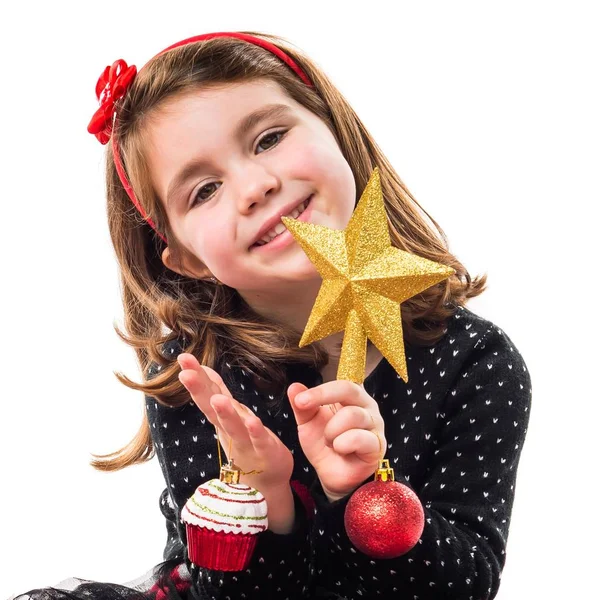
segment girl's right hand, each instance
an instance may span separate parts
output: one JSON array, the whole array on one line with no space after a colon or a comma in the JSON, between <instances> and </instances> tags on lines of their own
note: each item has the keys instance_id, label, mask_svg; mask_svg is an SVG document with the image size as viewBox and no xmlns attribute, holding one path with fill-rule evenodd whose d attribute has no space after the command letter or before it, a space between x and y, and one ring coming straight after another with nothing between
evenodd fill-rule
<instances>
[{"instance_id":1,"label":"girl's right hand","mask_svg":"<svg viewBox=\"0 0 600 600\"><path fill-rule=\"evenodd\" d=\"M271 495L278 490L288 488L293 468L293 457L290 451L273 432L264 426L259 418L247 407L234 399L218 373L211 368L201 365L193 355L188 353L181 353L177 358L182 370L179 374L179 379L189 392L194 402L215 427L228 459L230 447L235 464L244 472L256 470L262 473L241 476L240 481L257 489L265 495Z\"/></svg>"}]
</instances>

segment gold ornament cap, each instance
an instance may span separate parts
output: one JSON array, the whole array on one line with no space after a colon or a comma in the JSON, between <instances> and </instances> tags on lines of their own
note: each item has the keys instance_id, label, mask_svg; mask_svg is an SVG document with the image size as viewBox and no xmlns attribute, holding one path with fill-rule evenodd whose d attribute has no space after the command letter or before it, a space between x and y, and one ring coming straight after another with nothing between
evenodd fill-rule
<instances>
[{"instance_id":1,"label":"gold ornament cap","mask_svg":"<svg viewBox=\"0 0 600 600\"><path fill-rule=\"evenodd\" d=\"M379 466L375 474L374 481L393 481L395 480L393 468L390 467L388 459L381 459L379 462Z\"/></svg>"},{"instance_id":2,"label":"gold ornament cap","mask_svg":"<svg viewBox=\"0 0 600 600\"><path fill-rule=\"evenodd\" d=\"M227 464L221 466L219 479L222 482L233 484L239 483L241 471L235 464L232 457Z\"/></svg>"}]
</instances>

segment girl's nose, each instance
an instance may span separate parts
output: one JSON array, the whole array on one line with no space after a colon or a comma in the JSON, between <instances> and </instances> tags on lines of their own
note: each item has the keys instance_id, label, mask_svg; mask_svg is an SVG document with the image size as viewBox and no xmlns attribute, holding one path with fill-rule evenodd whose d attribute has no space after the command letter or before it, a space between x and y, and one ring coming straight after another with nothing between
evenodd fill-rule
<instances>
[{"instance_id":1,"label":"girl's nose","mask_svg":"<svg viewBox=\"0 0 600 600\"><path fill-rule=\"evenodd\" d=\"M256 166L247 170L238 180L236 194L239 213L246 213L253 209L254 205L263 203L279 189L280 185L279 179L272 173L262 167Z\"/></svg>"}]
</instances>

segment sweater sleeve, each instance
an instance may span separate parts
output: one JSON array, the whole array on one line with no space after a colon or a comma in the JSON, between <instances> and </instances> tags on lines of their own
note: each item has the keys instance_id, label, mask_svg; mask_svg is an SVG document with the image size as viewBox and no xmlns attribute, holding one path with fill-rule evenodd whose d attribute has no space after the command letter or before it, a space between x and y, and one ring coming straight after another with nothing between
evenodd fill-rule
<instances>
[{"instance_id":1,"label":"sweater sleeve","mask_svg":"<svg viewBox=\"0 0 600 600\"><path fill-rule=\"evenodd\" d=\"M179 558L183 559L184 547L178 531L176 525L177 518L172 501L167 489L165 488L162 492L159 499L159 504L161 512L165 518L167 537L166 543L163 552L163 560L169 560Z\"/></svg>"},{"instance_id":2,"label":"sweater sleeve","mask_svg":"<svg viewBox=\"0 0 600 600\"><path fill-rule=\"evenodd\" d=\"M531 401L531 380L523 359L508 336L494 326L470 353L453 385L448 391L444 405L445 419L438 432L436 450L432 452L424 482L415 490L398 471L394 478L412 488L424 505L425 525L421 539L407 554L394 559L374 560L355 549L347 537L344 527L344 511L350 496L333 503L328 502L318 481L313 491L317 507L316 515L317 565L321 577L330 574L327 587L348 598L386 598L483 600L494 598L497 593L503 568L518 464L527 428Z\"/></svg>"}]
</instances>

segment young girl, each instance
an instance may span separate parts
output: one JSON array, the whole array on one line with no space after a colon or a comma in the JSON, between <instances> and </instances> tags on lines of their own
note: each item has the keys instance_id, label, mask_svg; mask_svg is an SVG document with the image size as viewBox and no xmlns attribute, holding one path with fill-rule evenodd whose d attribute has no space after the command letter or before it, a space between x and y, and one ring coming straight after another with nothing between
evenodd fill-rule
<instances>
[{"instance_id":1,"label":"young girl","mask_svg":"<svg viewBox=\"0 0 600 600\"><path fill-rule=\"evenodd\" d=\"M138 581L122 585L73 580L71 585L27 592L33 598L346 598L436 598L486 599L496 597L503 568L518 465L527 427L531 397L531 379L520 353L503 330L465 308L463 304L484 291L485 276L472 281L465 267L449 252L445 234L413 198L345 99L312 61L277 37L254 33L214 33L178 42L153 58L139 71L120 60L102 74L96 89L101 104L88 129L110 148L106 156L109 227L121 270L127 334L118 332L135 349L146 379L139 384L120 374L122 383L145 394L146 413L137 436L123 449L93 461L93 467L110 472L157 457L167 484L159 500L168 533L163 562ZM343 331L301 349L298 344L321 284L318 272L280 220L284 215L343 231L374 167L379 169L392 244L396 247L453 268L456 274L401 304L408 375L406 384L374 345L369 342L364 385L336 379ZM218 438L244 471L259 471L242 479L266 496L270 528L260 535L249 568L240 572L221 572L199 567L189 560L181 509L199 484L219 476ZM344 511L352 492L373 477L382 443L397 479L417 493L425 514L425 528L415 548L395 559L373 559L357 550L345 534Z\"/></svg>"}]
</instances>

